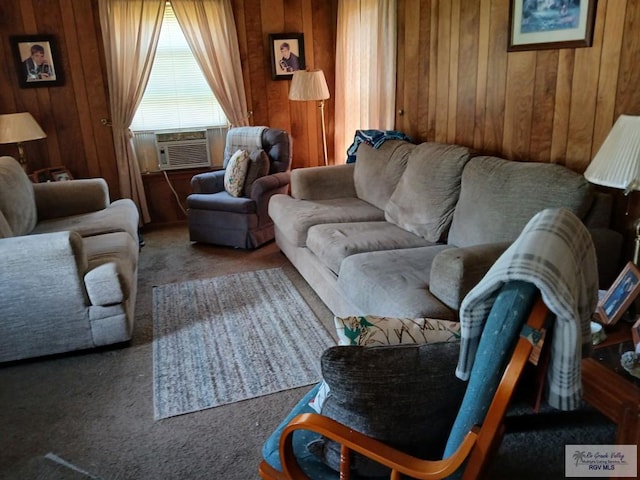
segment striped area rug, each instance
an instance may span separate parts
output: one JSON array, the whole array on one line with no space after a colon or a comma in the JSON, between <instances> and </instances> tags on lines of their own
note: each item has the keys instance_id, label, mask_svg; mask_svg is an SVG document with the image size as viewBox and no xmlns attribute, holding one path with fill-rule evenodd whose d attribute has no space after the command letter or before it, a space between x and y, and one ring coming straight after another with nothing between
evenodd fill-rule
<instances>
[{"instance_id":1,"label":"striped area rug","mask_svg":"<svg viewBox=\"0 0 640 480\"><path fill-rule=\"evenodd\" d=\"M310 384L320 380L320 356L325 349L335 343L282 270L275 268L206 279L158 286L153 288L153 323L154 415L156 420L235 402Z\"/></svg>"}]
</instances>

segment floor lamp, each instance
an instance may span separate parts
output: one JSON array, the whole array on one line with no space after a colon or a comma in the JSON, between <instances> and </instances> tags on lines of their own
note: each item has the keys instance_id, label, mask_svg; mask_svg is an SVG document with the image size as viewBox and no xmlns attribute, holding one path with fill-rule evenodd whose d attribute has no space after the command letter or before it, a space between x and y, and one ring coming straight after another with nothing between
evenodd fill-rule
<instances>
[{"instance_id":1,"label":"floor lamp","mask_svg":"<svg viewBox=\"0 0 640 480\"><path fill-rule=\"evenodd\" d=\"M628 195L633 191L640 190L640 116L620 115L597 153L584 173L585 178L590 182L595 184L624 190L624 196ZM633 262L637 265L640 257L640 219L635 222L636 235L634 246Z\"/></svg>"},{"instance_id":2,"label":"floor lamp","mask_svg":"<svg viewBox=\"0 0 640 480\"><path fill-rule=\"evenodd\" d=\"M324 161L325 166L328 164L326 139L325 118L324 111L325 100L331 97L330 96L325 77L322 70L300 70L293 72L293 75L289 93L289 99L296 101L319 101L319 106L321 114Z\"/></svg>"},{"instance_id":3,"label":"floor lamp","mask_svg":"<svg viewBox=\"0 0 640 480\"><path fill-rule=\"evenodd\" d=\"M27 170L27 162L22 143L23 142L46 138L46 135L34 118L29 112L22 112L20 113L4 114L0 114L0 144L16 143L18 149L19 161L26 173Z\"/></svg>"}]
</instances>

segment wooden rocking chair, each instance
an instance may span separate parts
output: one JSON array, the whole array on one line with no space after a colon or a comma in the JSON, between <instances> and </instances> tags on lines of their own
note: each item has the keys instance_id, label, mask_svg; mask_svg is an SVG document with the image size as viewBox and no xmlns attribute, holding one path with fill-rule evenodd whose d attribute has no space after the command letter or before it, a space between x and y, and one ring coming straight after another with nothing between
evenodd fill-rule
<instances>
[{"instance_id":1,"label":"wooden rocking chair","mask_svg":"<svg viewBox=\"0 0 640 480\"><path fill-rule=\"evenodd\" d=\"M299 430L312 431L341 444L341 470L339 476L340 480L348 480L351 474L350 461L352 452L356 452L391 469L390 480L398 480L404 476L419 479L443 479L463 468L463 479L474 480L481 477L493 455L497 451L504 432L503 420L515 388L529 359L536 363L544 337L544 327L550 315L537 290L530 284L519 281L530 291L529 306L522 317L527 318L526 325L520 317L521 330L512 354L497 386L484 420L469 429L455 452L443 459L434 461L423 460L404 453L324 416L312 413L304 413L293 418L282 431L279 440L279 461L283 471L278 470L273 464L263 460L258 468L262 479L280 480L309 478L294 455L293 434ZM337 479L339 473L333 472Z\"/></svg>"}]
</instances>

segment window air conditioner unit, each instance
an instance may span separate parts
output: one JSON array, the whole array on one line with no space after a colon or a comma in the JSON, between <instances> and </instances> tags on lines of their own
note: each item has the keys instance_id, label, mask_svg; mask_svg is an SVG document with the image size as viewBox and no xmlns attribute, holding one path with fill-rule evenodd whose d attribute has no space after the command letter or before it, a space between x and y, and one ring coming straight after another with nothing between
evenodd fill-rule
<instances>
[{"instance_id":1,"label":"window air conditioner unit","mask_svg":"<svg viewBox=\"0 0 640 480\"><path fill-rule=\"evenodd\" d=\"M158 158L158 163L160 170L173 170L200 167L210 167L210 155L206 129L200 131L156 133L156 142Z\"/></svg>"}]
</instances>

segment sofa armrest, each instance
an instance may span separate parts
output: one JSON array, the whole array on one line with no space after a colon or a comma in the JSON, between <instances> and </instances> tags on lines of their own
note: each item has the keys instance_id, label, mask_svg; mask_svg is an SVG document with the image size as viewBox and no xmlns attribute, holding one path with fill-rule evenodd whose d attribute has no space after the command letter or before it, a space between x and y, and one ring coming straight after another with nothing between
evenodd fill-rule
<instances>
[{"instance_id":1,"label":"sofa armrest","mask_svg":"<svg viewBox=\"0 0 640 480\"><path fill-rule=\"evenodd\" d=\"M108 187L106 181L100 177L93 179L85 179L57 182L37 183L33 185L37 212L39 221L48 219L64 217L97 211L107 208L110 203Z\"/></svg>"},{"instance_id":2,"label":"sofa armrest","mask_svg":"<svg viewBox=\"0 0 640 480\"><path fill-rule=\"evenodd\" d=\"M456 311L459 311L460 304L469 291L481 280L495 262L509 246L511 242L496 243L480 245L462 248L453 248L442 251L435 256L431 267L429 288L431 293L446 305Z\"/></svg>"},{"instance_id":3,"label":"sofa armrest","mask_svg":"<svg viewBox=\"0 0 640 480\"><path fill-rule=\"evenodd\" d=\"M291 172L291 197L304 200L323 200L337 198L352 197L356 197L356 193L353 174L354 174L354 164L346 164L344 165L337 165L317 167L312 167L296 169Z\"/></svg>"},{"instance_id":4,"label":"sofa armrest","mask_svg":"<svg viewBox=\"0 0 640 480\"><path fill-rule=\"evenodd\" d=\"M193 176L191 180L191 188L193 193L198 193L211 194L220 192L224 190L224 178L225 170L219 170L217 171L207 172Z\"/></svg>"}]
</instances>

